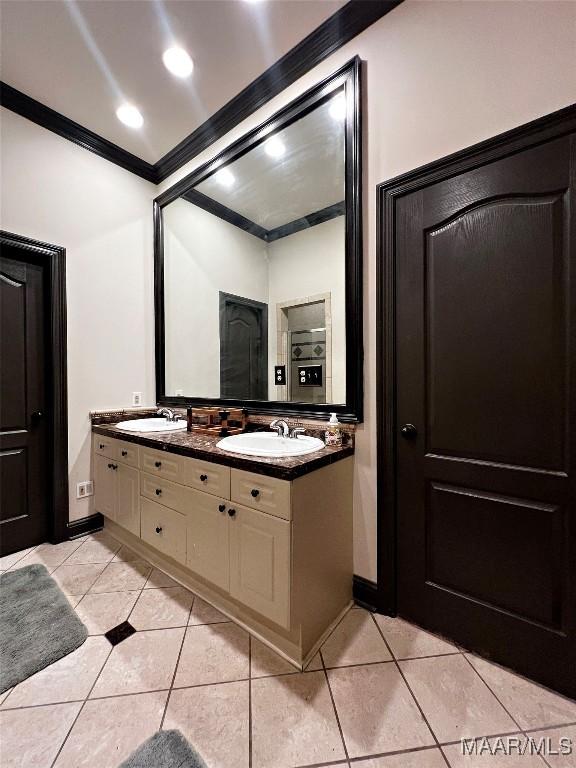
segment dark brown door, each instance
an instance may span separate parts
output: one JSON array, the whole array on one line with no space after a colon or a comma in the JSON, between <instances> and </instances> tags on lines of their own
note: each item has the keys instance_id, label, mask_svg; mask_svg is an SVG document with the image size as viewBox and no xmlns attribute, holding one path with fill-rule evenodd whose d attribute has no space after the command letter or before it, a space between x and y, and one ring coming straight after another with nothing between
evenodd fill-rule
<instances>
[{"instance_id":1,"label":"dark brown door","mask_svg":"<svg viewBox=\"0 0 576 768\"><path fill-rule=\"evenodd\" d=\"M267 344L267 305L254 300L221 292L220 297L220 398L267 400L267 359L268 355Z\"/></svg>"},{"instance_id":2,"label":"dark brown door","mask_svg":"<svg viewBox=\"0 0 576 768\"><path fill-rule=\"evenodd\" d=\"M18 260L18 250L4 246L0 260L0 333L1 337L0 410L0 554L4 555L46 541L48 524L46 476L47 462L46 431L44 285L43 267Z\"/></svg>"},{"instance_id":3,"label":"dark brown door","mask_svg":"<svg viewBox=\"0 0 576 768\"><path fill-rule=\"evenodd\" d=\"M576 512L575 508L576 296L576 138L566 135L406 194L396 202L396 273L398 577L398 613L570 696L576 696Z\"/></svg>"}]
</instances>

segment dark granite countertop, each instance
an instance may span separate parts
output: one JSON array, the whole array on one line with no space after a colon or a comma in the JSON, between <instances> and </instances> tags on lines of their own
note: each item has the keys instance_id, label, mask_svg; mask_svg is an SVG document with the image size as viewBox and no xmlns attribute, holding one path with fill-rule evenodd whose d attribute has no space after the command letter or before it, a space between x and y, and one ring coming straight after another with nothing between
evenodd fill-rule
<instances>
[{"instance_id":1,"label":"dark granite countertop","mask_svg":"<svg viewBox=\"0 0 576 768\"><path fill-rule=\"evenodd\" d=\"M285 480L293 480L327 465L353 455L355 449L350 445L339 447L326 447L316 452L297 457L276 458L238 455L217 448L216 443L221 439L216 436L194 433L185 430L165 433L136 433L122 430L111 424L101 424L92 426L92 432L99 434L152 448L203 460Z\"/></svg>"}]
</instances>

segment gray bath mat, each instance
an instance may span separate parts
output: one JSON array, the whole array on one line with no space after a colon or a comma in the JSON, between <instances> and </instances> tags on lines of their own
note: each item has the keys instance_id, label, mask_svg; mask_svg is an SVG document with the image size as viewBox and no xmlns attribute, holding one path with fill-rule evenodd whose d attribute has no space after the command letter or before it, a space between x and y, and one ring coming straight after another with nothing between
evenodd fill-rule
<instances>
[{"instance_id":1,"label":"gray bath mat","mask_svg":"<svg viewBox=\"0 0 576 768\"><path fill-rule=\"evenodd\" d=\"M205 763L177 729L158 732L146 741L121 764L118 768L206 768Z\"/></svg>"},{"instance_id":2,"label":"gray bath mat","mask_svg":"<svg viewBox=\"0 0 576 768\"><path fill-rule=\"evenodd\" d=\"M8 689L77 649L87 638L87 629L79 619L61 590L43 565L35 564L0 575L0 693Z\"/></svg>"}]
</instances>

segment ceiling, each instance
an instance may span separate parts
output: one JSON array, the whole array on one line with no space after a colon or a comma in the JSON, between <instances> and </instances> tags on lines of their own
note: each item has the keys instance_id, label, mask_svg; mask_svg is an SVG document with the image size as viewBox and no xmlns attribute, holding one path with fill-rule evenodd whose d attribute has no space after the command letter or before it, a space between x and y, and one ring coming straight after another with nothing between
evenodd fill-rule
<instances>
[{"instance_id":1,"label":"ceiling","mask_svg":"<svg viewBox=\"0 0 576 768\"><path fill-rule=\"evenodd\" d=\"M83 0L74 3L61 0L1 0L1 80L152 164L157 161L287 52L347 2L344 0L263 0L254 3L243 0ZM184 81L168 73L160 60L165 49L176 44L188 50L195 63L194 74ZM124 100L138 106L144 117L143 129L130 129L118 121L114 112Z\"/></svg>"},{"instance_id":2,"label":"ceiling","mask_svg":"<svg viewBox=\"0 0 576 768\"><path fill-rule=\"evenodd\" d=\"M270 157L266 151L266 143L261 143L227 167L234 176L234 184L228 188L219 183L217 172L199 184L196 189L265 229L270 230L340 202L345 198L345 139L344 122L330 115L330 100L274 135L285 147L285 154L279 158Z\"/></svg>"}]
</instances>

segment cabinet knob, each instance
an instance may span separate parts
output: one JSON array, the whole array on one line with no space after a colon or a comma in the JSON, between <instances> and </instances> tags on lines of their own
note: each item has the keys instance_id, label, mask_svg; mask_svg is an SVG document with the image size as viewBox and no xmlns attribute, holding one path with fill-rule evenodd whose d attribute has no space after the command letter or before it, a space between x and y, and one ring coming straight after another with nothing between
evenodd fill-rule
<instances>
[{"instance_id":1,"label":"cabinet knob","mask_svg":"<svg viewBox=\"0 0 576 768\"><path fill-rule=\"evenodd\" d=\"M253 498L257 498L259 496L260 492L258 489L252 489L251 491L251 495Z\"/></svg>"},{"instance_id":2,"label":"cabinet knob","mask_svg":"<svg viewBox=\"0 0 576 768\"><path fill-rule=\"evenodd\" d=\"M155 491L156 495L159 496L162 494L162 489L158 488L156 488Z\"/></svg>"},{"instance_id":3,"label":"cabinet knob","mask_svg":"<svg viewBox=\"0 0 576 768\"><path fill-rule=\"evenodd\" d=\"M107 465L109 469L113 469L113 465L114 466L112 463L108 463L108 465Z\"/></svg>"},{"instance_id":4,"label":"cabinet knob","mask_svg":"<svg viewBox=\"0 0 576 768\"><path fill-rule=\"evenodd\" d=\"M200 480L203 482L207 481L208 477L206 474L201 474L200 476Z\"/></svg>"},{"instance_id":5,"label":"cabinet knob","mask_svg":"<svg viewBox=\"0 0 576 768\"><path fill-rule=\"evenodd\" d=\"M162 464L162 462L160 461L155 461L154 465L156 468L160 468Z\"/></svg>"},{"instance_id":6,"label":"cabinet knob","mask_svg":"<svg viewBox=\"0 0 576 768\"><path fill-rule=\"evenodd\" d=\"M121 455L124 457L128 455L128 452L126 450L122 450Z\"/></svg>"},{"instance_id":7,"label":"cabinet knob","mask_svg":"<svg viewBox=\"0 0 576 768\"><path fill-rule=\"evenodd\" d=\"M236 514L236 510L234 509L228 509L228 514L230 517L234 517Z\"/></svg>"},{"instance_id":8,"label":"cabinet knob","mask_svg":"<svg viewBox=\"0 0 576 768\"><path fill-rule=\"evenodd\" d=\"M225 504L220 504L218 507L218 508L220 512L224 512L226 508Z\"/></svg>"},{"instance_id":9,"label":"cabinet knob","mask_svg":"<svg viewBox=\"0 0 576 768\"><path fill-rule=\"evenodd\" d=\"M101 443L99 443L99 449L102 450L105 448L105 444Z\"/></svg>"},{"instance_id":10,"label":"cabinet knob","mask_svg":"<svg viewBox=\"0 0 576 768\"><path fill-rule=\"evenodd\" d=\"M157 526L155 529L156 533L159 534L162 532L162 528L161 526Z\"/></svg>"}]
</instances>

